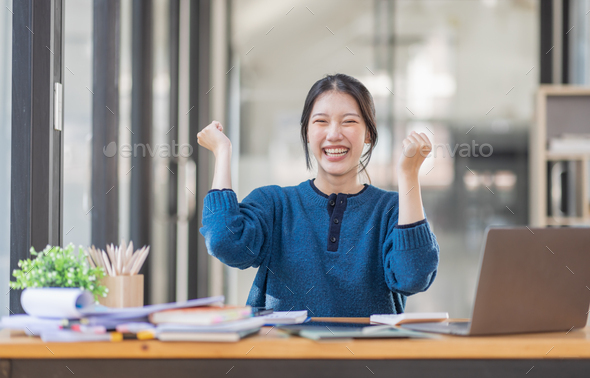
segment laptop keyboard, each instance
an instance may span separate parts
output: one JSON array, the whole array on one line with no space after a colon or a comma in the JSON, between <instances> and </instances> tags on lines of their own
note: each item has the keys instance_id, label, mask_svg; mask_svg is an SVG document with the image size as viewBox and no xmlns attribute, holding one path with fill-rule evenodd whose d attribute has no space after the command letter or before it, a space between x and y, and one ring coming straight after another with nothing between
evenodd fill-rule
<instances>
[{"instance_id":1,"label":"laptop keyboard","mask_svg":"<svg viewBox=\"0 0 590 378\"><path fill-rule=\"evenodd\" d=\"M450 334L463 335L467 335L469 331L470 326L470 322L469 321L465 321L463 322L449 322L448 325L450 333Z\"/></svg>"},{"instance_id":2,"label":"laptop keyboard","mask_svg":"<svg viewBox=\"0 0 590 378\"><path fill-rule=\"evenodd\" d=\"M463 322L449 322L449 326L451 327L458 328L464 328L469 326L470 322L469 321L465 321Z\"/></svg>"},{"instance_id":3,"label":"laptop keyboard","mask_svg":"<svg viewBox=\"0 0 590 378\"><path fill-rule=\"evenodd\" d=\"M470 326L470 321L463 321L461 322L446 322L424 323L415 323L402 325L402 327L417 331L428 332L442 333L451 334L464 335L468 334Z\"/></svg>"}]
</instances>

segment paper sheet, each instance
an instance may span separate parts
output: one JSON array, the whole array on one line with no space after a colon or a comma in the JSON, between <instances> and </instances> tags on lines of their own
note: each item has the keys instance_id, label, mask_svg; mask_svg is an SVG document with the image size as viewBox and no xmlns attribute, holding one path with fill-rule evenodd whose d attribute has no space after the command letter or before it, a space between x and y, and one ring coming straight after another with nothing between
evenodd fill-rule
<instances>
[{"instance_id":1,"label":"paper sheet","mask_svg":"<svg viewBox=\"0 0 590 378\"><path fill-rule=\"evenodd\" d=\"M79 312L82 308L91 305L94 301L93 295L89 292L80 289L72 288L26 288L21 295L21 304L26 313L32 316L47 318L55 318L62 319L64 318L73 319L79 318L83 315Z\"/></svg>"},{"instance_id":2,"label":"paper sheet","mask_svg":"<svg viewBox=\"0 0 590 378\"><path fill-rule=\"evenodd\" d=\"M23 330L30 336L38 336L42 331L49 330L59 330L62 323L62 319L51 319L39 318L23 314L15 314L17 315L3 316L0 324L0 328L4 329L4 328L8 329Z\"/></svg>"},{"instance_id":3,"label":"paper sheet","mask_svg":"<svg viewBox=\"0 0 590 378\"><path fill-rule=\"evenodd\" d=\"M209 305L224 302L224 296L216 296L189 300L184 302L176 302L160 304L149 305L141 307L117 308L109 308L101 305L96 306L92 305L85 308L80 311L84 317L97 317L113 319L130 319L144 317L154 312L163 310L193 307Z\"/></svg>"},{"instance_id":4,"label":"paper sheet","mask_svg":"<svg viewBox=\"0 0 590 378\"><path fill-rule=\"evenodd\" d=\"M141 319L154 312L169 309L201 306L224 302L224 296L194 299L183 302L178 302L150 305L141 307L119 308L111 308L95 304L93 296L90 292L73 288L26 288L21 295L21 305L27 314L40 318L75 319L86 317L93 319L100 319L99 323L103 324L106 320L134 320ZM115 321L115 325L121 321Z\"/></svg>"}]
</instances>

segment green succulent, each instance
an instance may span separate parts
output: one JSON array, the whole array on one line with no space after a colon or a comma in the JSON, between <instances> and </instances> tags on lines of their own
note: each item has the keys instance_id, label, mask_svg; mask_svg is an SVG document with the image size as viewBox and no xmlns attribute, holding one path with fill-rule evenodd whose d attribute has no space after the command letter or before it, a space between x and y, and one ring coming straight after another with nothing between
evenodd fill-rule
<instances>
[{"instance_id":1,"label":"green succulent","mask_svg":"<svg viewBox=\"0 0 590 378\"><path fill-rule=\"evenodd\" d=\"M106 297L108 290L105 286L99 284L101 278L105 277L105 270L101 267L90 267L82 247L80 247L77 256L75 253L75 246L71 243L64 248L57 246L48 246L41 252L36 252L32 246L29 253L37 258L31 259L21 260L17 263L20 269L15 269L12 273L16 280L9 283L11 288L16 289L50 287L78 288L92 292L96 301L100 297Z\"/></svg>"}]
</instances>

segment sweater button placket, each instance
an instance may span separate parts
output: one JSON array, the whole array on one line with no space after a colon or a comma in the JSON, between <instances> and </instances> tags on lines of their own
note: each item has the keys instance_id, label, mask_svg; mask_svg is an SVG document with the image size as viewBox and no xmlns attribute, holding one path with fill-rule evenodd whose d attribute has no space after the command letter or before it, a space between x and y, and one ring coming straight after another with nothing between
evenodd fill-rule
<instances>
[{"instance_id":1,"label":"sweater button placket","mask_svg":"<svg viewBox=\"0 0 590 378\"><path fill-rule=\"evenodd\" d=\"M346 208L346 194L341 193L337 194L333 193L328 197L328 213L330 216L328 231L327 251L335 252L339 249L341 227L343 220L343 214Z\"/></svg>"},{"instance_id":2,"label":"sweater button placket","mask_svg":"<svg viewBox=\"0 0 590 378\"><path fill-rule=\"evenodd\" d=\"M336 239L337 240L335 236L331 236L330 239L330 240L332 243L336 243ZM331 206L335 207L336 203L337 202L333 200L329 200L331 201L329 202ZM334 218L333 222L337 224L338 222L337 218Z\"/></svg>"}]
</instances>

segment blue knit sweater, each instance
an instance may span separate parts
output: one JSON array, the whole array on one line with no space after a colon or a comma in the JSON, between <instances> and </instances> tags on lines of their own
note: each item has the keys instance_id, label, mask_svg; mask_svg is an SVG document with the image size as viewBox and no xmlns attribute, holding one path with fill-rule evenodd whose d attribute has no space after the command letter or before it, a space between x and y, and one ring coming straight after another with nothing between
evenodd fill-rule
<instances>
[{"instance_id":1,"label":"blue knit sweater","mask_svg":"<svg viewBox=\"0 0 590 378\"><path fill-rule=\"evenodd\" d=\"M242 269L253 267L259 268L247 301L247 305L270 308L276 311L308 310L310 316L366 317L374 314L403 313L407 296L429 289L436 276L439 256L439 247L426 219L409 225L398 226L398 193L384 190L365 184L365 188L356 194L325 194L315 187L312 179L295 186L283 187L273 185L254 189L240 204L232 189L212 190L205 196L201 232L205 239L209 253L228 265Z\"/></svg>"}]
</instances>

